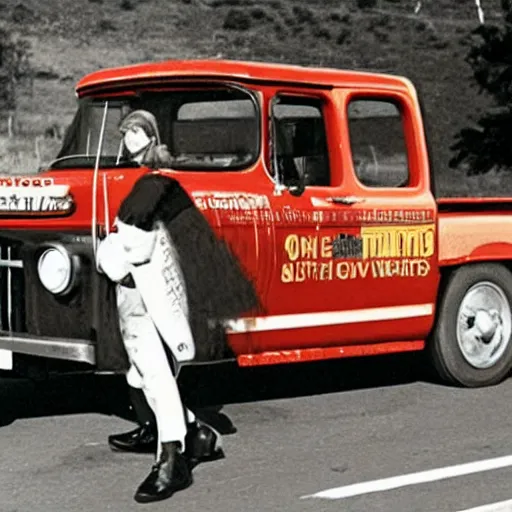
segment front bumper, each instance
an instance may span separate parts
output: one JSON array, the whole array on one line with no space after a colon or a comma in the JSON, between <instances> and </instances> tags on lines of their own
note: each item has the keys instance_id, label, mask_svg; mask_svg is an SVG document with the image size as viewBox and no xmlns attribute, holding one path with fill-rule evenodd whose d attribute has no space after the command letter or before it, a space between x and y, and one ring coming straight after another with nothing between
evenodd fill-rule
<instances>
[{"instance_id":1,"label":"front bumper","mask_svg":"<svg viewBox=\"0 0 512 512\"><path fill-rule=\"evenodd\" d=\"M10 333L7 331L0 331L0 348L17 353L42 357L83 363L87 363L91 365L96 365L96 345L87 340L36 336L23 333Z\"/></svg>"}]
</instances>

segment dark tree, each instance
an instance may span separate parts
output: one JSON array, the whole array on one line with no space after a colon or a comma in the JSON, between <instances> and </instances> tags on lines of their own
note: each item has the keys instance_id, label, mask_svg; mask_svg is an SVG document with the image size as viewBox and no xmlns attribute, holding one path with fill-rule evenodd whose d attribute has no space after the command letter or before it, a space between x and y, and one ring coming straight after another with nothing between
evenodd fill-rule
<instances>
[{"instance_id":1,"label":"dark tree","mask_svg":"<svg viewBox=\"0 0 512 512\"><path fill-rule=\"evenodd\" d=\"M31 56L30 49L30 44L26 40L19 38L14 38L9 32L0 29L0 111L16 109L17 100L19 92L19 88L22 83L27 81L31 82L33 74L30 60Z\"/></svg>"},{"instance_id":2,"label":"dark tree","mask_svg":"<svg viewBox=\"0 0 512 512\"><path fill-rule=\"evenodd\" d=\"M468 175L484 174L491 170L512 169L512 4L510 0L502 0L503 23L499 25L482 24L472 32L472 44L466 59L473 71L473 75L479 87L479 92L491 95L494 105L478 119L475 126L464 128L456 136L456 143L450 147L456 153L449 163L452 169L462 164L466 167Z\"/></svg>"}]
</instances>

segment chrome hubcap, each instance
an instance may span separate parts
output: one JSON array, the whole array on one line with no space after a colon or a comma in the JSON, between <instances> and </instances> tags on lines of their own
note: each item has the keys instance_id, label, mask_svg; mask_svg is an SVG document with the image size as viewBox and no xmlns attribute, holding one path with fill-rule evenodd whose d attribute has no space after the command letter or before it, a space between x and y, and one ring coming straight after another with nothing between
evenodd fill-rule
<instances>
[{"instance_id":1,"label":"chrome hubcap","mask_svg":"<svg viewBox=\"0 0 512 512\"><path fill-rule=\"evenodd\" d=\"M474 367L480 369L488 368L496 364L506 350L510 340L512 325L512 315L509 302L503 290L495 284L490 282L480 282L469 289L459 308L457 322L457 342L462 353L467 362Z\"/></svg>"}]
</instances>

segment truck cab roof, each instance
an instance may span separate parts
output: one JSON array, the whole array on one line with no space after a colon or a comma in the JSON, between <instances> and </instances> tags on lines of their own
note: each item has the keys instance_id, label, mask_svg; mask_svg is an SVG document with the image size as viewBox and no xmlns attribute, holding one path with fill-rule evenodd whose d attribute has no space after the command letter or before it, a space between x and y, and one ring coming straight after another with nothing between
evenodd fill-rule
<instances>
[{"instance_id":1,"label":"truck cab roof","mask_svg":"<svg viewBox=\"0 0 512 512\"><path fill-rule=\"evenodd\" d=\"M412 84L407 78L398 76L371 72L353 71L329 68L309 67L263 62L256 62L229 60L168 60L104 69L86 75L77 83L76 90L78 97L91 90L108 85L120 86L142 81L146 82L155 80L170 79L234 79L245 82L289 84L329 88L343 86L353 87L374 85L380 88L392 89L411 90Z\"/></svg>"}]
</instances>

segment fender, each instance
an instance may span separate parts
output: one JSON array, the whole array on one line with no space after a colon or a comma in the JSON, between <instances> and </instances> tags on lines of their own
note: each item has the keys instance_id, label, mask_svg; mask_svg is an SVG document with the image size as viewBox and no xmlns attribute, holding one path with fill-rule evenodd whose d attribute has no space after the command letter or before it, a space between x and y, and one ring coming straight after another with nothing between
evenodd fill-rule
<instances>
[{"instance_id":1,"label":"fender","mask_svg":"<svg viewBox=\"0 0 512 512\"><path fill-rule=\"evenodd\" d=\"M444 260L439 264L442 266L452 266L471 263L497 261L512 260L512 243L505 243L497 242L482 245L475 248L471 253L453 258Z\"/></svg>"},{"instance_id":2,"label":"fender","mask_svg":"<svg viewBox=\"0 0 512 512\"><path fill-rule=\"evenodd\" d=\"M466 216L458 215L441 215L439 217L439 265L443 267L484 261L495 261L512 260L512 219L511 215L495 214L487 214Z\"/></svg>"}]
</instances>

